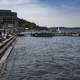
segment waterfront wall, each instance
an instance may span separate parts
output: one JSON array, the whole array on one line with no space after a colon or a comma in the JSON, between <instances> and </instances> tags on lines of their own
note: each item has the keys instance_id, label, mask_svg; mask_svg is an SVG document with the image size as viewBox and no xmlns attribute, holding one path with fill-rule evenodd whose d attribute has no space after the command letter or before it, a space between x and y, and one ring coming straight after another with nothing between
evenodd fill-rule
<instances>
[{"instance_id":1,"label":"waterfront wall","mask_svg":"<svg viewBox=\"0 0 80 80\"><path fill-rule=\"evenodd\" d=\"M11 37L5 41L0 45L0 71L1 71L6 60L9 55L12 48L9 46L15 41L16 37L17 36L13 36Z\"/></svg>"}]
</instances>

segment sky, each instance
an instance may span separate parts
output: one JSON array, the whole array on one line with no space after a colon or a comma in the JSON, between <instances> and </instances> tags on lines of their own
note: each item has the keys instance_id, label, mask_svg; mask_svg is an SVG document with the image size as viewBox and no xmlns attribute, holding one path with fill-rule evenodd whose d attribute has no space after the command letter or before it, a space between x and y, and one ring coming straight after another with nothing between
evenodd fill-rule
<instances>
[{"instance_id":1,"label":"sky","mask_svg":"<svg viewBox=\"0 0 80 80\"><path fill-rule=\"evenodd\" d=\"M19 18L22 18L27 20L28 21L36 23L37 25L51 27L58 27L62 26L65 27L63 26L68 27L80 27L80 0L0 0L0 9L9 9L15 12L17 12Z\"/></svg>"}]
</instances>

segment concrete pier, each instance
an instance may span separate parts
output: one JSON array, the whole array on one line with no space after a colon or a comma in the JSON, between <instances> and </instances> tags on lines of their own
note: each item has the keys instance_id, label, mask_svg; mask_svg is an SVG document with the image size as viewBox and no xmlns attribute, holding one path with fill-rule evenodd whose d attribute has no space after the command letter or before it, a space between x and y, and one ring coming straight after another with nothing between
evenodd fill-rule
<instances>
[{"instance_id":1,"label":"concrete pier","mask_svg":"<svg viewBox=\"0 0 80 80\"><path fill-rule=\"evenodd\" d=\"M12 50L12 46L10 46L14 41L16 38L16 36L14 36L10 37L10 38L5 40L5 41L2 42L2 44L0 44L0 71L1 71L6 60L9 55L11 50Z\"/></svg>"}]
</instances>

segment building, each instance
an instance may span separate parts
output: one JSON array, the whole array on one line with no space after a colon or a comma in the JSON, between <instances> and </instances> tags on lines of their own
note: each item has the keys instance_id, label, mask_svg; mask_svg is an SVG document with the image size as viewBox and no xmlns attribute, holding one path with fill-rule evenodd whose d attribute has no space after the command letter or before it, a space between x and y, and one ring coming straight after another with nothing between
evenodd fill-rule
<instances>
[{"instance_id":1,"label":"building","mask_svg":"<svg viewBox=\"0 0 80 80\"><path fill-rule=\"evenodd\" d=\"M64 33L80 33L80 27L60 27L61 32Z\"/></svg>"},{"instance_id":2,"label":"building","mask_svg":"<svg viewBox=\"0 0 80 80\"><path fill-rule=\"evenodd\" d=\"M12 10L0 10L0 27L4 27L2 26L8 27L9 25L13 25L15 27L17 23L16 24L17 18L17 13L15 12L10 11Z\"/></svg>"},{"instance_id":3,"label":"building","mask_svg":"<svg viewBox=\"0 0 80 80\"><path fill-rule=\"evenodd\" d=\"M17 13L15 12L10 11L12 10L0 10L0 41L1 39L1 38L5 38L9 35L7 34L12 34L16 31L17 23Z\"/></svg>"},{"instance_id":4,"label":"building","mask_svg":"<svg viewBox=\"0 0 80 80\"><path fill-rule=\"evenodd\" d=\"M0 29L3 30L1 29L8 31L9 32L10 31L11 32L15 30L17 26L17 13L15 12L10 11L12 10L0 10Z\"/></svg>"}]
</instances>

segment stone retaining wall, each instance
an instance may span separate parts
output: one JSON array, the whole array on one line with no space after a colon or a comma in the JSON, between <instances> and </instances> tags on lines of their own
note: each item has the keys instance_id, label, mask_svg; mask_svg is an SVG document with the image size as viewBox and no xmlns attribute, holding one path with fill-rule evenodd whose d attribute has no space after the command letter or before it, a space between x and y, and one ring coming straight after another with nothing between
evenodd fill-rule
<instances>
[{"instance_id":1,"label":"stone retaining wall","mask_svg":"<svg viewBox=\"0 0 80 80\"><path fill-rule=\"evenodd\" d=\"M5 61L7 58L12 48L10 46L14 41L16 38L16 36L13 36L11 37L5 41L0 45L0 72L2 68L5 62Z\"/></svg>"}]
</instances>

